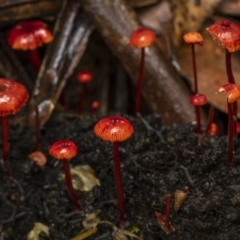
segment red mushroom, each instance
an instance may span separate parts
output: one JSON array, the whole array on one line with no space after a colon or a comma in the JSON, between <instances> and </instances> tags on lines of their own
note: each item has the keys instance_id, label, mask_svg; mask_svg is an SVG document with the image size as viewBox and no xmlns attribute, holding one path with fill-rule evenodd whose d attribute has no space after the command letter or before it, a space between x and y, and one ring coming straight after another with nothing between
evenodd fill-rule
<instances>
[{"instance_id":1,"label":"red mushroom","mask_svg":"<svg viewBox=\"0 0 240 240\"><path fill-rule=\"evenodd\" d=\"M47 29L47 25L43 22L38 20L33 20L31 21L24 21L20 22L11 29L8 35L8 39L7 40L9 45L14 49L18 50L29 51L29 54L31 62L35 70L38 72L40 68L41 63L37 50L37 48L52 41L53 40L53 36L51 32Z\"/></svg>"},{"instance_id":2,"label":"red mushroom","mask_svg":"<svg viewBox=\"0 0 240 240\"><path fill-rule=\"evenodd\" d=\"M9 124L8 115L14 114L18 112L26 103L28 99L29 96L26 88L21 84L12 80L7 79L3 78L0 78L0 114L2 122L2 144L3 149L2 153L3 159L3 166L6 173L9 177L11 177L11 173L8 165L9 145L8 141L9 131Z\"/></svg>"},{"instance_id":3,"label":"red mushroom","mask_svg":"<svg viewBox=\"0 0 240 240\"><path fill-rule=\"evenodd\" d=\"M134 130L130 122L126 119L122 117L118 116L110 116L112 117L107 117L102 119L95 125L94 130L95 134L100 138L105 141L108 141L113 143L114 160L114 170L115 184L117 192L118 202L118 206L120 221L121 225L125 220L125 213L124 198L122 182L121 175L120 159L119 148L119 142L121 142L126 140L131 137L132 133L133 135Z\"/></svg>"},{"instance_id":4,"label":"red mushroom","mask_svg":"<svg viewBox=\"0 0 240 240\"><path fill-rule=\"evenodd\" d=\"M141 92L142 88L142 84L144 65L144 59L145 53L144 51L145 47L151 46L155 40L157 38L156 37L153 31L149 29L145 28L141 28L135 31L134 31L130 37L130 45L136 48L140 48L141 50L141 59L139 69L138 81L137 84L136 94L135 113L135 117L140 110Z\"/></svg>"},{"instance_id":5,"label":"red mushroom","mask_svg":"<svg viewBox=\"0 0 240 240\"><path fill-rule=\"evenodd\" d=\"M192 53L193 72L194 78L194 95L190 97L190 102L195 106L196 118L197 125L196 129L196 133L198 133L199 134L201 130L201 123L200 108L201 104L199 104L201 99L203 99L203 97L201 93L200 95L198 91L198 87L197 74L196 66L195 47L194 49L195 44L203 45L203 38L201 34L197 32L189 32L185 34L184 33L183 39L186 44L191 45ZM193 99L194 97L197 101L195 105L192 101L195 100ZM206 97L204 95L205 99L206 101ZM206 104L207 100L206 102L202 105Z\"/></svg>"},{"instance_id":6,"label":"red mushroom","mask_svg":"<svg viewBox=\"0 0 240 240\"><path fill-rule=\"evenodd\" d=\"M91 105L91 115L94 115L99 107L99 105L100 105L98 101L93 101Z\"/></svg>"},{"instance_id":7,"label":"red mushroom","mask_svg":"<svg viewBox=\"0 0 240 240\"><path fill-rule=\"evenodd\" d=\"M207 28L207 30L213 37L217 39L222 46L226 49L226 69L228 78L228 82L232 84L235 84L235 80L233 75L231 61L231 53L236 51L240 49L240 26L237 24L233 22L226 19L222 19L214 23L214 24ZM237 101L232 104L233 106L233 115L235 116L234 127L234 135L236 135L237 113Z\"/></svg>"},{"instance_id":8,"label":"red mushroom","mask_svg":"<svg viewBox=\"0 0 240 240\"><path fill-rule=\"evenodd\" d=\"M60 141L56 141L54 144L53 143L49 149L49 154L58 160L62 160L64 168L65 176L66 183L69 195L73 202L76 210L81 210L81 206L80 205L72 184L71 174L70 173L68 161L75 157L77 153L77 147L75 143L69 140L58 140Z\"/></svg>"},{"instance_id":9,"label":"red mushroom","mask_svg":"<svg viewBox=\"0 0 240 240\"><path fill-rule=\"evenodd\" d=\"M230 84L225 84L220 87L218 91L218 93L223 92L225 92L227 96L228 115L228 157L229 169L231 170L233 166L233 160L234 162L233 155L233 143L234 131L236 131L236 129L234 129L233 118L233 113L232 104L237 101L240 97L240 88L238 87L234 84L228 83Z\"/></svg>"},{"instance_id":10,"label":"red mushroom","mask_svg":"<svg viewBox=\"0 0 240 240\"><path fill-rule=\"evenodd\" d=\"M82 83L82 92L80 98L78 112L80 114L82 110L84 102L87 92L87 83L91 81L92 79L92 73L89 71L82 71L78 73L77 76L78 81Z\"/></svg>"},{"instance_id":11,"label":"red mushroom","mask_svg":"<svg viewBox=\"0 0 240 240\"><path fill-rule=\"evenodd\" d=\"M200 114L200 107L206 104L207 103L207 99L205 95L203 94L195 94L190 96L190 103L195 106L196 114L196 123L197 121L196 133L200 133L201 131Z\"/></svg>"}]
</instances>

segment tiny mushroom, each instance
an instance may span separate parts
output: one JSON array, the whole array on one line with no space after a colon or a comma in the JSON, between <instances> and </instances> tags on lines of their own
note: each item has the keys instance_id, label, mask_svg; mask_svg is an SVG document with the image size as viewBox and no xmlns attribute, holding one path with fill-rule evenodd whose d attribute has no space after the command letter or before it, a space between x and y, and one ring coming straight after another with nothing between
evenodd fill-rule
<instances>
[{"instance_id":1,"label":"tiny mushroom","mask_svg":"<svg viewBox=\"0 0 240 240\"><path fill-rule=\"evenodd\" d=\"M87 93L87 83L91 81L92 79L92 73L89 71L82 71L77 74L77 80L82 83L82 92L80 98L78 110L79 115L82 111L83 106Z\"/></svg>"},{"instance_id":2,"label":"tiny mushroom","mask_svg":"<svg viewBox=\"0 0 240 240\"><path fill-rule=\"evenodd\" d=\"M233 158L233 145L234 131L236 131L236 129L234 129L233 118L233 103L237 101L240 97L240 88L238 87L234 84L229 83L223 85L219 88L218 93L225 92L227 96L228 115L228 159L229 169L231 170L233 166L234 159Z\"/></svg>"},{"instance_id":3,"label":"tiny mushroom","mask_svg":"<svg viewBox=\"0 0 240 240\"><path fill-rule=\"evenodd\" d=\"M135 117L140 110L140 106L141 96L142 86L143 74L144 66L145 50L144 52L145 47L147 47L151 46L154 42L156 38L156 37L155 33L151 30L146 28L140 28L133 32L130 37L130 45L133 47L141 49L141 57L139 69L137 85L136 94L135 113Z\"/></svg>"},{"instance_id":4,"label":"tiny mushroom","mask_svg":"<svg viewBox=\"0 0 240 240\"><path fill-rule=\"evenodd\" d=\"M113 158L114 166L114 170L115 184L117 192L118 202L118 208L119 212L120 222L122 225L125 221L125 213L124 198L122 182L121 175L120 159L119 148L119 142L125 141L126 140L131 137L132 133L133 135L134 130L130 122L126 119L122 117L118 116L112 116L101 119L95 126L94 129L95 134L100 138L105 141L108 141L113 143L113 147L114 159Z\"/></svg>"},{"instance_id":5,"label":"tiny mushroom","mask_svg":"<svg viewBox=\"0 0 240 240\"><path fill-rule=\"evenodd\" d=\"M32 64L35 70L38 72L41 64L41 61L38 54L37 49L38 48L42 46L43 44L47 44L53 40L53 36L50 30L48 30L47 25L43 22L39 20L33 20L29 21L22 21L20 22L11 29L8 35L8 39L7 39L9 46L16 50L30 51L29 52L29 56Z\"/></svg>"},{"instance_id":6,"label":"tiny mushroom","mask_svg":"<svg viewBox=\"0 0 240 240\"><path fill-rule=\"evenodd\" d=\"M14 114L18 112L26 103L28 99L29 96L26 88L21 84L12 80L3 78L0 78L0 113L2 125L2 145L3 167L8 177L11 177L11 173L8 165L9 145L8 141L9 131L9 122L8 115Z\"/></svg>"},{"instance_id":7,"label":"tiny mushroom","mask_svg":"<svg viewBox=\"0 0 240 240\"><path fill-rule=\"evenodd\" d=\"M81 211L81 207L80 205L72 184L71 174L70 173L68 161L75 157L77 153L77 147L75 143L69 140L59 140L54 143L53 143L49 149L49 154L58 160L62 160L65 174L65 178L68 191L70 197L75 206L75 209L79 211L80 209Z\"/></svg>"}]
</instances>

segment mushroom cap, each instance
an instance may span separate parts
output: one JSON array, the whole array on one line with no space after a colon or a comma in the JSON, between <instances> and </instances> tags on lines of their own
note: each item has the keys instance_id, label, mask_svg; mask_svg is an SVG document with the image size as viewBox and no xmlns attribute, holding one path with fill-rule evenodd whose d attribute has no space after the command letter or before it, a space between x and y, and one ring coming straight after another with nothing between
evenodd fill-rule
<instances>
[{"instance_id":1,"label":"mushroom cap","mask_svg":"<svg viewBox=\"0 0 240 240\"><path fill-rule=\"evenodd\" d=\"M222 19L214 23L214 24L207 28L207 31L214 37L212 38L217 38L222 46L225 48L230 52L234 52L240 49L240 26L237 24L226 19Z\"/></svg>"},{"instance_id":2,"label":"mushroom cap","mask_svg":"<svg viewBox=\"0 0 240 240\"><path fill-rule=\"evenodd\" d=\"M6 116L12 114L14 114L20 110L26 103L29 97L27 90L23 85L15 81L3 78L0 78L0 116Z\"/></svg>"},{"instance_id":3,"label":"mushroom cap","mask_svg":"<svg viewBox=\"0 0 240 240\"><path fill-rule=\"evenodd\" d=\"M24 21L20 22L11 29L8 35L8 40L7 38L8 43L13 49L22 50L33 50L43 45L44 44L51 42L53 40L53 36L50 30L47 29L47 25L44 22L37 20L33 21Z\"/></svg>"},{"instance_id":4,"label":"mushroom cap","mask_svg":"<svg viewBox=\"0 0 240 240\"><path fill-rule=\"evenodd\" d=\"M91 81L92 79L92 73L89 71L82 71L78 73L77 76L78 81L82 83L87 83Z\"/></svg>"},{"instance_id":5,"label":"mushroom cap","mask_svg":"<svg viewBox=\"0 0 240 240\"><path fill-rule=\"evenodd\" d=\"M201 34L197 32L189 32L183 35L183 39L185 43L190 45L191 44L196 44L203 45L203 38Z\"/></svg>"},{"instance_id":6,"label":"mushroom cap","mask_svg":"<svg viewBox=\"0 0 240 240\"><path fill-rule=\"evenodd\" d=\"M229 103L232 103L236 101L240 98L240 88L234 84L228 83L223 85L219 88L218 93L223 92L225 92L227 96L227 99Z\"/></svg>"},{"instance_id":7,"label":"mushroom cap","mask_svg":"<svg viewBox=\"0 0 240 240\"><path fill-rule=\"evenodd\" d=\"M156 37L155 33L151 30L146 28L140 28L133 32L131 36L130 37L130 45L137 48L142 48L147 47L151 45L152 45L156 38Z\"/></svg>"},{"instance_id":8,"label":"mushroom cap","mask_svg":"<svg viewBox=\"0 0 240 240\"><path fill-rule=\"evenodd\" d=\"M126 140L131 137L132 133L133 135L134 130L130 122L126 119L122 117L118 116L111 116L102 119L96 124L94 128L94 132L97 136L105 141L116 142L121 142Z\"/></svg>"},{"instance_id":9,"label":"mushroom cap","mask_svg":"<svg viewBox=\"0 0 240 240\"><path fill-rule=\"evenodd\" d=\"M203 94L198 94L200 93L192 95L191 94L189 101L190 99L190 103L195 106L202 106L206 104L207 103L207 99L205 95Z\"/></svg>"},{"instance_id":10,"label":"mushroom cap","mask_svg":"<svg viewBox=\"0 0 240 240\"><path fill-rule=\"evenodd\" d=\"M59 140L54 143L53 143L49 149L49 154L55 158L59 160L69 160L76 156L77 152L77 147L75 143L69 140Z\"/></svg>"}]
</instances>

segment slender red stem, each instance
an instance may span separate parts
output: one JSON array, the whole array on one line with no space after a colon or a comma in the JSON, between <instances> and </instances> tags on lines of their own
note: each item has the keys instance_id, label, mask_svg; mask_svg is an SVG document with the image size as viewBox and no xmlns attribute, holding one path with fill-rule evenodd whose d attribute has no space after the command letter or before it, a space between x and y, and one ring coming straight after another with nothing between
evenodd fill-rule
<instances>
[{"instance_id":1,"label":"slender red stem","mask_svg":"<svg viewBox=\"0 0 240 240\"><path fill-rule=\"evenodd\" d=\"M197 123L195 132L198 134L200 134L201 130L201 117L200 106L195 106L196 120L196 125Z\"/></svg>"},{"instance_id":2,"label":"slender red stem","mask_svg":"<svg viewBox=\"0 0 240 240\"><path fill-rule=\"evenodd\" d=\"M71 176L69 166L68 161L69 160L65 159L61 161L63 161L64 170L65 174L65 178L68 191L70 197L75 206L75 209L79 211L81 210L81 206L80 205L76 194L73 188Z\"/></svg>"},{"instance_id":3,"label":"slender red stem","mask_svg":"<svg viewBox=\"0 0 240 240\"><path fill-rule=\"evenodd\" d=\"M83 106L85 99L85 98L87 94L87 84L86 83L82 83L82 92L80 98L78 111L79 115L82 111Z\"/></svg>"},{"instance_id":4,"label":"slender red stem","mask_svg":"<svg viewBox=\"0 0 240 240\"><path fill-rule=\"evenodd\" d=\"M37 103L35 106L35 135L36 147L36 151L40 151L40 128L39 115L39 111Z\"/></svg>"},{"instance_id":5,"label":"slender red stem","mask_svg":"<svg viewBox=\"0 0 240 240\"><path fill-rule=\"evenodd\" d=\"M30 61L35 71L38 73L40 69L41 65L41 60L38 53L37 49L33 50L29 50L29 55Z\"/></svg>"},{"instance_id":6,"label":"slender red stem","mask_svg":"<svg viewBox=\"0 0 240 240\"><path fill-rule=\"evenodd\" d=\"M144 68L144 64L145 52L144 48L141 48L141 57L139 69L138 81L137 84L136 95L135 112L134 114L136 118L138 112L140 111L141 94L142 88L143 74Z\"/></svg>"},{"instance_id":7,"label":"slender red stem","mask_svg":"<svg viewBox=\"0 0 240 240\"><path fill-rule=\"evenodd\" d=\"M2 148L3 166L4 170L9 178L11 178L12 177L10 169L8 164L9 148L9 121L8 116L2 116L2 135Z\"/></svg>"},{"instance_id":8,"label":"slender red stem","mask_svg":"<svg viewBox=\"0 0 240 240\"><path fill-rule=\"evenodd\" d=\"M226 53L225 57L226 61L226 69L228 78L228 82L234 84L235 84L235 81L232 70L231 57L231 52L229 52L226 48ZM234 118L233 126L234 136L237 136L236 128L237 124L237 111L238 107L237 102L236 100L232 105L232 109Z\"/></svg>"},{"instance_id":9,"label":"slender red stem","mask_svg":"<svg viewBox=\"0 0 240 240\"><path fill-rule=\"evenodd\" d=\"M117 193L118 201L118 208L119 212L120 224L123 224L125 221L125 213L124 198L122 181L121 174L120 161L119 146L119 142L114 142L113 145L114 163L114 170L115 184Z\"/></svg>"},{"instance_id":10,"label":"slender red stem","mask_svg":"<svg viewBox=\"0 0 240 240\"><path fill-rule=\"evenodd\" d=\"M209 131L210 131L212 123L213 123L214 117L214 108L211 104L209 111L209 116L207 125L205 130L205 134L206 136Z\"/></svg>"},{"instance_id":11,"label":"slender red stem","mask_svg":"<svg viewBox=\"0 0 240 240\"><path fill-rule=\"evenodd\" d=\"M234 131L233 116L232 103L227 103L228 109L228 157L229 169L231 170L233 166L233 141Z\"/></svg>"},{"instance_id":12,"label":"slender red stem","mask_svg":"<svg viewBox=\"0 0 240 240\"><path fill-rule=\"evenodd\" d=\"M165 210L165 223L168 228L169 228L170 224L170 195L166 195L166 200L165 198L166 203Z\"/></svg>"},{"instance_id":13,"label":"slender red stem","mask_svg":"<svg viewBox=\"0 0 240 240\"><path fill-rule=\"evenodd\" d=\"M194 93L197 94L198 92L198 86L197 75L196 64L195 51L194 44L191 44L192 48L192 59L193 67L194 83Z\"/></svg>"}]
</instances>

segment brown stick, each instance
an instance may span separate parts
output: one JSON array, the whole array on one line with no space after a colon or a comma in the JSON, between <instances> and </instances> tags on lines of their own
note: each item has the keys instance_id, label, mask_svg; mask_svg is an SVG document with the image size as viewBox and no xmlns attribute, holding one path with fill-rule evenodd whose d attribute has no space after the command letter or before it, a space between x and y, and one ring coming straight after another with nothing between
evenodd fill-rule
<instances>
[{"instance_id":1,"label":"brown stick","mask_svg":"<svg viewBox=\"0 0 240 240\"><path fill-rule=\"evenodd\" d=\"M174 122L182 123L186 123L194 119L195 116L193 107L189 103L189 92L182 82L175 70L165 58L159 49L155 46L147 49L146 53L143 86L143 94L151 110L158 113L162 114L165 123L170 124ZM134 11L128 6L124 0L106 0L102 1L90 0L81 0L82 4L103 37L112 50L117 55L135 83L137 82L138 64L139 64L140 54L138 50L134 49L129 46L129 38L132 32L141 26Z\"/></svg>"}]
</instances>

